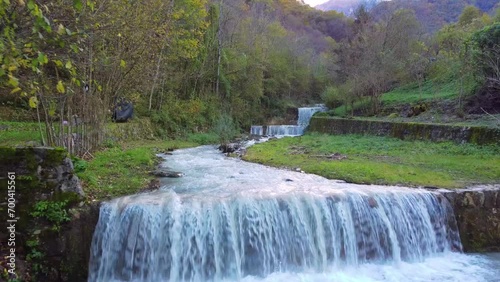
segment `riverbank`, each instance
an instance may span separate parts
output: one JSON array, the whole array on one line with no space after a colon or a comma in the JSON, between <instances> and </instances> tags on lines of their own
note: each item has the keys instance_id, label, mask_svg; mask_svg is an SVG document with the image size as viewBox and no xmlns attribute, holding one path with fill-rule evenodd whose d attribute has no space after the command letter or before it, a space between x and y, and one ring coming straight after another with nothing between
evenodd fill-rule
<instances>
[{"instance_id":1,"label":"riverbank","mask_svg":"<svg viewBox=\"0 0 500 282\"><path fill-rule=\"evenodd\" d=\"M154 176L148 173L153 170L159 161L156 154L183 148L199 146L200 144L196 142L184 140L163 140L161 141L144 141L122 142L113 145L97 152L87 161L78 159L74 160L76 173L83 183L83 189L86 195L88 201L109 199L125 195L135 194L145 189L151 188L155 188Z\"/></svg>"},{"instance_id":2,"label":"riverbank","mask_svg":"<svg viewBox=\"0 0 500 282\"><path fill-rule=\"evenodd\" d=\"M394 138L371 136L349 135L330 135L308 134L300 137L276 139L249 147L243 159L249 161L277 167L296 169L323 176L330 179L338 179L353 183L370 184L412 186L421 186L449 188L464 188L472 185L500 183L500 145L491 145L457 144L449 142L436 143L425 141L405 141Z\"/></svg>"}]
</instances>

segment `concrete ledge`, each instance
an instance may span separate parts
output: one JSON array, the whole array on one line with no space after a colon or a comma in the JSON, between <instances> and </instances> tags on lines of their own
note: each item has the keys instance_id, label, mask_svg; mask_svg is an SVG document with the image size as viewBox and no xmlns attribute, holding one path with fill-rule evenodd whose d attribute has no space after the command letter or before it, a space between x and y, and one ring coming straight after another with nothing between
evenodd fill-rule
<instances>
[{"instance_id":1,"label":"concrete ledge","mask_svg":"<svg viewBox=\"0 0 500 282\"><path fill-rule=\"evenodd\" d=\"M330 134L361 134L393 137L407 140L452 141L458 143L491 144L500 144L500 129L477 126L461 126L425 123L408 123L368 120L348 119L326 117L312 117L309 127L309 131Z\"/></svg>"},{"instance_id":2,"label":"concrete ledge","mask_svg":"<svg viewBox=\"0 0 500 282\"><path fill-rule=\"evenodd\" d=\"M452 205L455 215L464 251L469 252L500 252L500 185L488 185L486 186L480 186L468 189L452 190L438 190Z\"/></svg>"}]
</instances>

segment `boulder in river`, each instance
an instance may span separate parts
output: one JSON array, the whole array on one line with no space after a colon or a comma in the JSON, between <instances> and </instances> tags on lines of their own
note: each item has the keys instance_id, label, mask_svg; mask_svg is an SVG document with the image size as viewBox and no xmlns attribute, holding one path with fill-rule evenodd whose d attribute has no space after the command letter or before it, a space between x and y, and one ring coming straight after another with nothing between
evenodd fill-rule
<instances>
[{"instance_id":1,"label":"boulder in river","mask_svg":"<svg viewBox=\"0 0 500 282\"><path fill-rule=\"evenodd\" d=\"M163 169L159 169L152 171L150 174L157 177L165 177L174 178L178 178L183 176L183 173L181 172L172 171Z\"/></svg>"},{"instance_id":2,"label":"boulder in river","mask_svg":"<svg viewBox=\"0 0 500 282\"><path fill-rule=\"evenodd\" d=\"M226 144L221 144L218 149L224 153L232 153L240 149L241 148L241 144L239 143L228 143Z\"/></svg>"}]
</instances>

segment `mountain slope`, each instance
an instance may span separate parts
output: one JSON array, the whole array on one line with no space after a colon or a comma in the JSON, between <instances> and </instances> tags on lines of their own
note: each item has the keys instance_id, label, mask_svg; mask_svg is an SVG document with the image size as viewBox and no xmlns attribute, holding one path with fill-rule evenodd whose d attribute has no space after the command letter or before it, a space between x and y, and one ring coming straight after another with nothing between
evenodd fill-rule
<instances>
[{"instance_id":1,"label":"mountain slope","mask_svg":"<svg viewBox=\"0 0 500 282\"><path fill-rule=\"evenodd\" d=\"M359 4L364 3L369 7L372 6L371 13L375 18L382 16L385 14L389 14L398 9L410 9L414 11L418 19L424 26L427 31L432 33L440 28L444 25L457 21L464 8L469 5L475 6L485 13L492 13L495 8L499 7L498 0L394 0L390 1L370 0L331 0L315 8L325 11L330 10L336 10L350 16Z\"/></svg>"},{"instance_id":2,"label":"mountain slope","mask_svg":"<svg viewBox=\"0 0 500 282\"><path fill-rule=\"evenodd\" d=\"M319 10L328 11L333 10L344 13L346 15L351 15L357 6L358 7L361 3L365 3L369 6L371 6L375 3L380 2L380 0L331 0L327 2L314 7Z\"/></svg>"}]
</instances>

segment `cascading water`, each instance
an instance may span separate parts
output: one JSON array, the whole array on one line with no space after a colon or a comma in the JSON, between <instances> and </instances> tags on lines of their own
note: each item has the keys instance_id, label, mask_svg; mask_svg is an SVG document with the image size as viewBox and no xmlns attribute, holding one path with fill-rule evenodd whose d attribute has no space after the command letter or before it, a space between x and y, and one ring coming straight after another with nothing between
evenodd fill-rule
<instances>
[{"instance_id":1,"label":"cascading water","mask_svg":"<svg viewBox=\"0 0 500 282\"><path fill-rule=\"evenodd\" d=\"M310 120L312 117L316 112L325 111L326 109L324 105L318 105L314 107L310 107L300 108L298 110L298 119L297 124L300 126L307 127L309 124Z\"/></svg>"},{"instance_id":2,"label":"cascading water","mask_svg":"<svg viewBox=\"0 0 500 282\"><path fill-rule=\"evenodd\" d=\"M420 278L428 260L435 259L461 249L453 212L445 198L429 191L410 188L354 185L325 179L318 176L275 169L224 157L214 149L206 147L175 151L168 159L168 165L185 173L185 177L177 179L165 179L161 190L149 193L123 197L103 204L93 240L88 281L232 281L237 280L262 281L346 281L400 281L387 279L387 275L405 275L395 265L403 266L411 272L414 267L422 268L410 274ZM479 268L466 255L455 253L444 260L458 260L443 266L448 272L435 281L488 281L487 276L500 274ZM387 274L381 279L379 271L372 270L374 264Z\"/></svg>"},{"instance_id":3,"label":"cascading water","mask_svg":"<svg viewBox=\"0 0 500 282\"><path fill-rule=\"evenodd\" d=\"M262 136L262 135L273 136L298 136L303 135L305 130L309 124L310 120L315 113L321 111L325 111L326 109L324 105L319 104L312 107L308 107L298 108L298 116L297 125L271 125L267 126L267 129L264 135L263 126L251 126L250 134Z\"/></svg>"},{"instance_id":4,"label":"cascading water","mask_svg":"<svg viewBox=\"0 0 500 282\"><path fill-rule=\"evenodd\" d=\"M264 135L264 130L263 126L260 126L255 125L251 126L250 134L252 135L256 135L260 136Z\"/></svg>"},{"instance_id":5,"label":"cascading water","mask_svg":"<svg viewBox=\"0 0 500 282\"><path fill-rule=\"evenodd\" d=\"M305 129L301 126L293 125L268 125L267 128L266 135L271 136L299 136L303 134L304 130Z\"/></svg>"}]
</instances>

